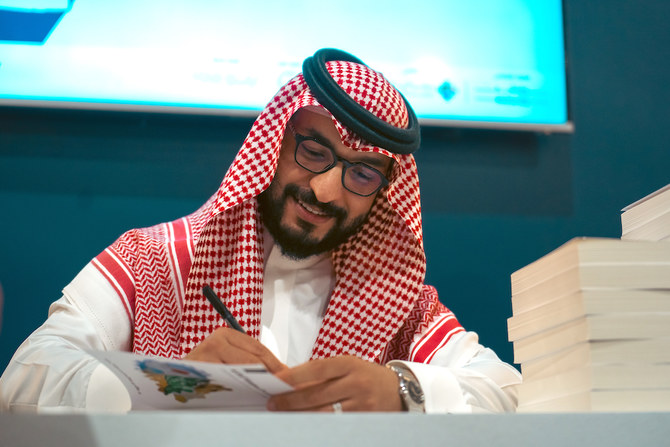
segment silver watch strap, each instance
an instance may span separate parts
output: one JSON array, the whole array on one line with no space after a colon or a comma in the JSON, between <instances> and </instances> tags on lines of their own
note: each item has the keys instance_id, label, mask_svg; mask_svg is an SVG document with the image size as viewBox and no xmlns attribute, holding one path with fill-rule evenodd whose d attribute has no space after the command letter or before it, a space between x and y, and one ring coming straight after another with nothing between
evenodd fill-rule
<instances>
[{"instance_id":1,"label":"silver watch strap","mask_svg":"<svg viewBox=\"0 0 670 447\"><path fill-rule=\"evenodd\" d=\"M418 380L411 370L402 363L391 363L386 365L397 375L399 386L398 391L404 406L405 411L412 412L416 412L425 413L425 396Z\"/></svg>"}]
</instances>

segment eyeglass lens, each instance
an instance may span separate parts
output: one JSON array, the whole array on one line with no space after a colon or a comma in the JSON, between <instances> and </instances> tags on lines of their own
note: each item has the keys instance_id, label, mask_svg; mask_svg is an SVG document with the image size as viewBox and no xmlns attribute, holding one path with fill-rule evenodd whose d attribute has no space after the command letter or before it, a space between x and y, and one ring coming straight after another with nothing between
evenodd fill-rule
<instances>
[{"instance_id":1,"label":"eyeglass lens","mask_svg":"<svg viewBox=\"0 0 670 447\"><path fill-rule=\"evenodd\" d=\"M342 160L344 164L343 185L350 191L363 196L367 196L372 194L378 190L383 183L383 180L379 172L361 163L351 163L345 160ZM296 152L296 161L304 168L315 173L322 173L333 167L337 161L333 152L330 148L324 146L313 140L304 140L297 145Z\"/></svg>"}]
</instances>

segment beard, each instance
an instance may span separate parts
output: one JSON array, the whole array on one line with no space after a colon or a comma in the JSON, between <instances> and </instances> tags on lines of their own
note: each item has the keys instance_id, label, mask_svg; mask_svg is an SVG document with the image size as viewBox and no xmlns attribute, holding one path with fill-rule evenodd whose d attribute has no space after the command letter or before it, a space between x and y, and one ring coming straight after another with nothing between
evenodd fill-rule
<instances>
[{"instance_id":1,"label":"beard","mask_svg":"<svg viewBox=\"0 0 670 447\"><path fill-rule=\"evenodd\" d=\"M257 197L262 221L285 256L298 260L329 251L337 247L358 231L367 219L367 213L348 222L348 213L342 208L326 203L319 202L311 189L302 189L294 184L287 184L283 190L279 191L280 186L274 182ZM335 218L335 222L332 228L320 239L311 235L316 228L314 224L298 219L298 230L281 224L288 198L302 202Z\"/></svg>"}]
</instances>

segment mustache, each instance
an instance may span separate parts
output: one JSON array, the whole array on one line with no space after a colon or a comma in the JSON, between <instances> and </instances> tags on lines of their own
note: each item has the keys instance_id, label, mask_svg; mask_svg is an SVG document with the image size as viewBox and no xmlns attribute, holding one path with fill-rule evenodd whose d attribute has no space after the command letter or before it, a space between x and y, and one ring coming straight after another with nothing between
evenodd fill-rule
<instances>
[{"instance_id":1,"label":"mustache","mask_svg":"<svg viewBox=\"0 0 670 447\"><path fill-rule=\"evenodd\" d=\"M284 194L285 198L290 196L310 206L318 209L322 212L338 219L345 219L347 216L347 212L343 209L332 204L318 201L314 193L311 189L302 189L296 185L290 184L285 187Z\"/></svg>"}]
</instances>

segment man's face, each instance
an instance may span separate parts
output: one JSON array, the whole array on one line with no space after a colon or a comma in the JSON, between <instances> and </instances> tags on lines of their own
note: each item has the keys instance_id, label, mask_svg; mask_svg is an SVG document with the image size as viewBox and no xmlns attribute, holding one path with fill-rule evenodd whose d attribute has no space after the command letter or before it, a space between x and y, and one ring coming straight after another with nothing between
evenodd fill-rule
<instances>
[{"instance_id":1,"label":"man's face","mask_svg":"<svg viewBox=\"0 0 670 447\"><path fill-rule=\"evenodd\" d=\"M300 259L335 248L358 230L365 221L377 194L366 197L359 196L345 189L341 181L343 165L340 161L331 169L320 174L312 173L296 163L295 156L296 141L291 131L287 129L283 140L276 174L270 186L258 198L263 221L285 255ZM314 138L334 151L336 155L351 162L362 162L384 173L389 171L391 159L381 154L357 152L347 147L341 142L339 134L330 117L300 108L291 119L295 132L304 136Z\"/></svg>"}]
</instances>

